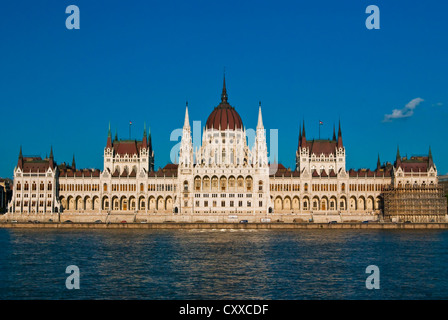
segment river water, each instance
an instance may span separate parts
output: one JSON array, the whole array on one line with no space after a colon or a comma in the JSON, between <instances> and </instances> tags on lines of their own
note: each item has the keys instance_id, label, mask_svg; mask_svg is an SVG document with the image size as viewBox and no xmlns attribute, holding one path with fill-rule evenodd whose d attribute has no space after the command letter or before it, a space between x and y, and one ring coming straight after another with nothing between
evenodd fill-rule
<instances>
[{"instance_id":1,"label":"river water","mask_svg":"<svg viewBox=\"0 0 448 320\"><path fill-rule=\"evenodd\" d=\"M448 231L441 230L209 230L88 230L0 229L0 299L162 299L166 300L251 299L280 300L324 299L448 299ZM79 269L80 290L66 289L66 267L75 264ZM378 267L379 289L366 289L366 280L369 275L365 270L370 264Z\"/></svg>"}]
</instances>

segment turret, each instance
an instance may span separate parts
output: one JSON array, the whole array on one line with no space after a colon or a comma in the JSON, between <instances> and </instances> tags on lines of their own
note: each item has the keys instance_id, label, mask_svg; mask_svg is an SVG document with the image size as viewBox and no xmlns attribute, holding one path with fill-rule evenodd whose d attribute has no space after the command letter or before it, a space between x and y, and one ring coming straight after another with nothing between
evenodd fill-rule
<instances>
[{"instance_id":1,"label":"turret","mask_svg":"<svg viewBox=\"0 0 448 320\"><path fill-rule=\"evenodd\" d=\"M23 159L22 150L22 146L20 146L19 156L18 161L17 167L21 169L23 169Z\"/></svg>"},{"instance_id":2,"label":"turret","mask_svg":"<svg viewBox=\"0 0 448 320\"><path fill-rule=\"evenodd\" d=\"M262 118L261 105L261 100L259 103L259 109L258 118L257 129L259 128L264 129Z\"/></svg>"},{"instance_id":3,"label":"turret","mask_svg":"<svg viewBox=\"0 0 448 320\"><path fill-rule=\"evenodd\" d=\"M108 148L112 149L112 141L111 134L110 121L109 123L109 127L108 132L107 143L106 148Z\"/></svg>"},{"instance_id":4,"label":"turret","mask_svg":"<svg viewBox=\"0 0 448 320\"><path fill-rule=\"evenodd\" d=\"M431 147L429 147L428 158L428 166L429 168L434 167L433 157L432 156Z\"/></svg>"},{"instance_id":5,"label":"turret","mask_svg":"<svg viewBox=\"0 0 448 320\"><path fill-rule=\"evenodd\" d=\"M226 103L227 103L228 97L226 90L225 74L224 73L223 83L223 87L221 97L221 102Z\"/></svg>"},{"instance_id":6,"label":"turret","mask_svg":"<svg viewBox=\"0 0 448 320\"><path fill-rule=\"evenodd\" d=\"M306 138L305 127L305 123L303 119L302 137L301 135L301 146L302 148L306 147Z\"/></svg>"},{"instance_id":7,"label":"turret","mask_svg":"<svg viewBox=\"0 0 448 320\"><path fill-rule=\"evenodd\" d=\"M73 154L72 166L71 166L74 171L76 171L76 170L75 155Z\"/></svg>"},{"instance_id":8,"label":"turret","mask_svg":"<svg viewBox=\"0 0 448 320\"><path fill-rule=\"evenodd\" d=\"M191 134L191 130L189 122L188 107L188 103L187 101L186 106L184 124L182 133L182 137L180 146L179 155L179 164L181 164L186 167L192 165L193 157L193 151Z\"/></svg>"},{"instance_id":9,"label":"turret","mask_svg":"<svg viewBox=\"0 0 448 320\"><path fill-rule=\"evenodd\" d=\"M52 147L51 147L49 159L49 165L51 169L52 167L52 170L55 166L53 152Z\"/></svg>"},{"instance_id":10,"label":"turret","mask_svg":"<svg viewBox=\"0 0 448 320\"><path fill-rule=\"evenodd\" d=\"M338 135L337 140L337 146L338 148L342 148L343 147L342 134L340 120L339 123Z\"/></svg>"},{"instance_id":11,"label":"turret","mask_svg":"<svg viewBox=\"0 0 448 320\"><path fill-rule=\"evenodd\" d=\"M399 150L399 148L397 145L397 149L396 160L395 165L397 168L401 166L401 158Z\"/></svg>"},{"instance_id":12,"label":"turret","mask_svg":"<svg viewBox=\"0 0 448 320\"><path fill-rule=\"evenodd\" d=\"M146 122L144 125L144 129L142 141L142 148L147 149L148 149L147 133L146 132Z\"/></svg>"}]
</instances>

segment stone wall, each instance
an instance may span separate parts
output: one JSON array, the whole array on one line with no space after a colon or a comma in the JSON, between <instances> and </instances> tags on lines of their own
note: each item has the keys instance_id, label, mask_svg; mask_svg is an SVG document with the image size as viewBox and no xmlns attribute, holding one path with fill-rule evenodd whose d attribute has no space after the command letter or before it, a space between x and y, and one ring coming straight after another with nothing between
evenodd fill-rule
<instances>
[{"instance_id":1,"label":"stone wall","mask_svg":"<svg viewBox=\"0 0 448 320\"><path fill-rule=\"evenodd\" d=\"M98 221L105 222L118 223L124 221L129 223L134 222L162 223L167 222L181 222L194 223L198 222L217 223L238 223L243 220L247 220L250 223L278 222L291 223L303 223L305 222L326 223L334 221L339 222L349 222L378 221L379 215L374 213L332 214L318 213L320 214L305 213L295 214L291 213L283 214L279 213L267 214L245 214L241 213L235 214L196 214L192 215L155 213L105 213L97 214L91 213L87 214L79 213L39 213L35 214L17 213L10 213L0 216L0 221L35 222L33 221L46 222L64 222L68 220L72 222L93 222Z\"/></svg>"}]
</instances>

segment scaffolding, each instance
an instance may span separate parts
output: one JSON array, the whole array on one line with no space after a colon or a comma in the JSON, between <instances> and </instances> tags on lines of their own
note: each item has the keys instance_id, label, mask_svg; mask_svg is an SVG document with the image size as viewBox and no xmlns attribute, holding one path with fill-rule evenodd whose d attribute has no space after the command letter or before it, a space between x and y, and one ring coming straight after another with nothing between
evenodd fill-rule
<instances>
[{"instance_id":1,"label":"scaffolding","mask_svg":"<svg viewBox=\"0 0 448 320\"><path fill-rule=\"evenodd\" d=\"M387 187L384 191L383 195L384 203L384 221L401 222L446 222L447 214L447 199L445 196L442 186L439 185L435 186L423 186Z\"/></svg>"}]
</instances>

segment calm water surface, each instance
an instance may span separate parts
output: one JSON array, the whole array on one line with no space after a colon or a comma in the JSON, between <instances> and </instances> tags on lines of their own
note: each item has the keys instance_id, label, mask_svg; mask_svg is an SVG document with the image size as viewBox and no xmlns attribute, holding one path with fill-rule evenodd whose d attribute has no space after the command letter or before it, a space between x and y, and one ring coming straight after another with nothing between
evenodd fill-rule
<instances>
[{"instance_id":1,"label":"calm water surface","mask_svg":"<svg viewBox=\"0 0 448 320\"><path fill-rule=\"evenodd\" d=\"M227 299L267 299L272 300L295 299L448 299L448 231L374 230L294 230L288 231L250 230L36 230L0 229L0 299ZM367 265L377 265L380 270L380 290L367 290L364 282L368 276L365 272ZM71 264L80 268L80 290L69 290L65 288L66 268Z\"/></svg>"}]
</instances>

